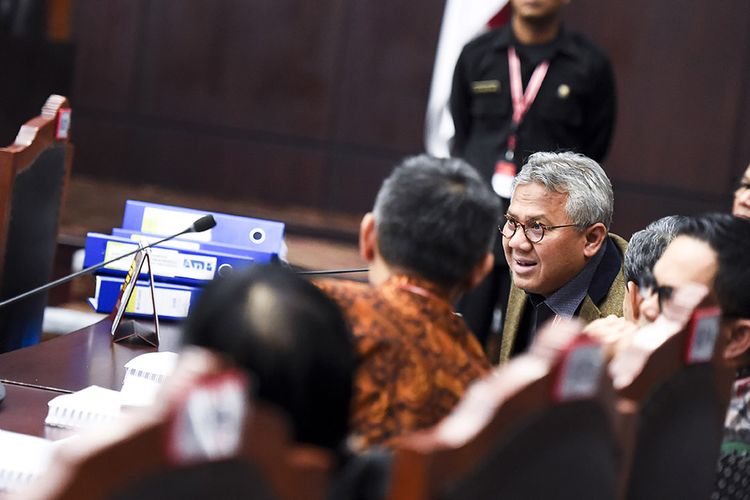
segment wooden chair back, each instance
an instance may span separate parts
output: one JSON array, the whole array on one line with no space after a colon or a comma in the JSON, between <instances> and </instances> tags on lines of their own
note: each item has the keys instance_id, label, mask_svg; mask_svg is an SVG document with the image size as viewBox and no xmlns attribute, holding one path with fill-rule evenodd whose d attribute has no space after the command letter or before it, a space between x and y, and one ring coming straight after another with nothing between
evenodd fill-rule
<instances>
[{"instance_id":1,"label":"wooden chair back","mask_svg":"<svg viewBox=\"0 0 750 500\"><path fill-rule=\"evenodd\" d=\"M665 305L665 311L656 322L640 330L629 346L617 354L610 365L610 371L618 394L619 432L624 452L619 491L621 498L645 500L660 498L703 499L710 498L732 381L731 372L722 360L724 340L720 332L718 308L709 305L704 301L707 291L704 287L695 286L676 291L673 303Z\"/></svg>"},{"instance_id":2,"label":"wooden chair back","mask_svg":"<svg viewBox=\"0 0 750 500\"><path fill-rule=\"evenodd\" d=\"M395 452L391 500L530 498L614 498L618 457L613 418L613 393L611 383L606 374L601 346L587 336L579 335L581 324L563 321L544 329L528 354L517 357L471 387L454 412L433 429L407 437L399 443Z\"/></svg>"},{"instance_id":3,"label":"wooden chair back","mask_svg":"<svg viewBox=\"0 0 750 500\"><path fill-rule=\"evenodd\" d=\"M60 500L86 499L243 498L258 500L324 500L330 487L330 476L335 461L332 452L314 446L295 443L291 437L291 426L282 411L261 402L253 402L241 421L237 447L231 447L229 453L197 458L184 455L194 441L185 438L184 429L201 431L213 424L210 420L186 421L182 412L173 410L163 411L150 409L90 434L79 436L61 446L46 472L27 490L19 492L19 498L40 498ZM226 436L220 432L208 437L206 442L221 442ZM210 405L210 398L200 400ZM214 424L222 422L220 417Z\"/></svg>"},{"instance_id":4,"label":"wooden chair back","mask_svg":"<svg viewBox=\"0 0 750 500\"><path fill-rule=\"evenodd\" d=\"M22 125L13 144L0 149L0 300L5 300L46 283L51 279L61 209L70 173L73 149L69 142L70 106L67 98L52 94L43 106L41 114ZM40 340L44 309L47 301L47 293L41 293L0 309L0 353L36 343Z\"/></svg>"}]
</instances>

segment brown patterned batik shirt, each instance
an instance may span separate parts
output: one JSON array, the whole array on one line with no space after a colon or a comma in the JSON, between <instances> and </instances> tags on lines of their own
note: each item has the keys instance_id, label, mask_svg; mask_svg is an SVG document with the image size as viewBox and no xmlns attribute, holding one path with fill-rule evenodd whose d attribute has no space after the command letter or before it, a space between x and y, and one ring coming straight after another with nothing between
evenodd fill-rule
<instances>
[{"instance_id":1,"label":"brown patterned batik shirt","mask_svg":"<svg viewBox=\"0 0 750 500\"><path fill-rule=\"evenodd\" d=\"M355 337L358 365L355 377L351 424L354 435L362 445L387 444L405 433L433 426L451 411L472 381L486 373L490 366L479 344L460 316L454 313L452 305L434 292L435 288L423 281L405 276L395 276L376 288L368 284L337 280L319 281L318 285L339 303L349 320Z\"/></svg>"}]
</instances>

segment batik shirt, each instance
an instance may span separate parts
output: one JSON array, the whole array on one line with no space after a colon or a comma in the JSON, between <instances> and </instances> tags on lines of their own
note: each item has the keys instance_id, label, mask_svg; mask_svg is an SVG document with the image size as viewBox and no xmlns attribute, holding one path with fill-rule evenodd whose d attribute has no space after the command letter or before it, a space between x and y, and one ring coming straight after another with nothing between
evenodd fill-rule
<instances>
[{"instance_id":1,"label":"batik shirt","mask_svg":"<svg viewBox=\"0 0 750 500\"><path fill-rule=\"evenodd\" d=\"M750 368L741 370L733 386L731 399L725 423L724 435L719 460L715 489L711 499L750 499Z\"/></svg>"},{"instance_id":2,"label":"batik shirt","mask_svg":"<svg viewBox=\"0 0 750 500\"><path fill-rule=\"evenodd\" d=\"M452 410L471 382L487 372L491 367L480 346L460 315L455 314L451 303L440 296L435 287L424 281L405 276L395 276L376 288L367 284L335 280L327 280L317 284L339 303L348 318L354 333L358 362L355 378L351 422L354 435L360 445L391 444L398 436L435 425Z\"/></svg>"}]
</instances>

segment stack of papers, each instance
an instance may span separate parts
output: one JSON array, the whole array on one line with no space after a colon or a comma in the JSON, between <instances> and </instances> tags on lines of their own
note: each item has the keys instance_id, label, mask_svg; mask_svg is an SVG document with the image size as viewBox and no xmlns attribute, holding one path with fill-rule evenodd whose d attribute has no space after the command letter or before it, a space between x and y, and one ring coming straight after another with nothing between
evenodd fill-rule
<instances>
[{"instance_id":1,"label":"stack of papers","mask_svg":"<svg viewBox=\"0 0 750 500\"><path fill-rule=\"evenodd\" d=\"M104 423L111 422L119 418L123 407L141 407L153 404L163 381L173 372L178 356L175 352L152 352L135 357L125 365L126 371L121 392L96 386L90 386L75 393L58 396L49 402L49 411L44 423L50 426L69 429L85 429Z\"/></svg>"},{"instance_id":2,"label":"stack of papers","mask_svg":"<svg viewBox=\"0 0 750 500\"><path fill-rule=\"evenodd\" d=\"M162 383L173 371L178 358L177 353L167 352L154 352L138 356L130 361L125 365L126 371L121 391L121 406L147 406L153 404Z\"/></svg>"},{"instance_id":3,"label":"stack of papers","mask_svg":"<svg viewBox=\"0 0 750 500\"><path fill-rule=\"evenodd\" d=\"M0 492L10 492L19 490L27 485L46 470L56 446L55 442L36 437L0 430Z\"/></svg>"},{"instance_id":4,"label":"stack of papers","mask_svg":"<svg viewBox=\"0 0 750 500\"><path fill-rule=\"evenodd\" d=\"M90 386L80 391L56 397L48 402L49 410L44 424L51 426L72 429L85 429L103 423L111 422L120 417L120 392L96 386Z\"/></svg>"}]
</instances>

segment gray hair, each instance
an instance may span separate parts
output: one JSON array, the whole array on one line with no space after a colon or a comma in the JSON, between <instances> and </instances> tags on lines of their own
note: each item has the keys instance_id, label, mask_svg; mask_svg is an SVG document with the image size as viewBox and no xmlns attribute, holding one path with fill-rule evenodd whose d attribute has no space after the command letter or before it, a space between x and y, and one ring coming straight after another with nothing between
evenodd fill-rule
<instances>
[{"instance_id":1,"label":"gray hair","mask_svg":"<svg viewBox=\"0 0 750 500\"><path fill-rule=\"evenodd\" d=\"M638 283L652 273L654 266L670 242L676 237L679 230L686 220L685 216L671 215L654 221L641 230L634 233L631 238L624 256L624 276L626 281L632 281Z\"/></svg>"},{"instance_id":2,"label":"gray hair","mask_svg":"<svg viewBox=\"0 0 750 500\"><path fill-rule=\"evenodd\" d=\"M435 283L446 286L454 286L466 280L474 268L491 249L496 236L498 220L501 215L501 200L469 164L459 159L441 159L425 155L405 159L384 182L377 196L373 210L376 224L380 254L388 264L408 270Z\"/></svg>"},{"instance_id":3,"label":"gray hair","mask_svg":"<svg viewBox=\"0 0 750 500\"><path fill-rule=\"evenodd\" d=\"M518 185L537 183L541 184L548 190L568 195L566 206L566 212L571 221L581 227L587 227L596 223L602 223L609 229L612 219L614 200L612 185L604 171L597 162L583 155L570 152L555 153L547 152L539 152L531 155L515 179L512 186L513 193Z\"/></svg>"}]
</instances>

